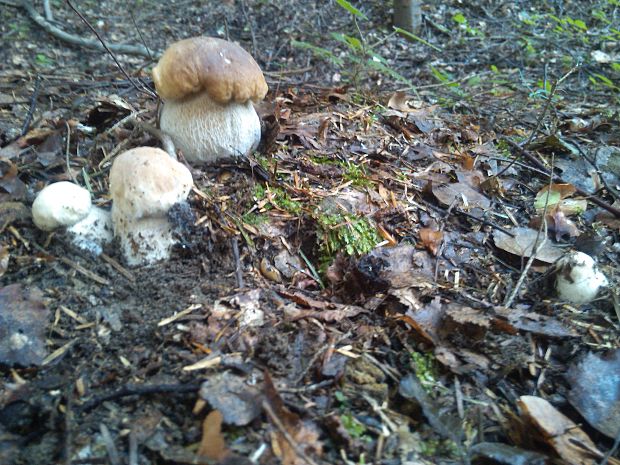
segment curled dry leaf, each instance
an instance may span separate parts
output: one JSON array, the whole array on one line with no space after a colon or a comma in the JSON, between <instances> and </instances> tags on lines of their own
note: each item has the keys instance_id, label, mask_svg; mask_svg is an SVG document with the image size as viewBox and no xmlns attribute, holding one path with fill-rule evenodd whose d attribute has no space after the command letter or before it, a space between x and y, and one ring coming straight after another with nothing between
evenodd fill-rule
<instances>
[{"instance_id":1,"label":"curled dry leaf","mask_svg":"<svg viewBox=\"0 0 620 465\"><path fill-rule=\"evenodd\" d=\"M315 455L319 457L322 453L322 443L319 439L319 431L311 421L304 421L296 414L286 408L282 399L277 391L269 374L265 372L265 381L264 385L265 393L264 407L274 428L271 443L274 454L279 457L283 465L307 465L308 461L302 455L310 456Z\"/></svg>"},{"instance_id":2,"label":"curled dry leaf","mask_svg":"<svg viewBox=\"0 0 620 465\"><path fill-rule=\"evenodd\" d=\"M223 460L229 453L224 438L221 431L221 427L223 418L222 414L218 410L214 410L209 413L203 422L202 436L198 453L199 456L203 456L213 460Z\"/></svg>"},{"instance_id":3,"label":"curled dry leaf","mask_svg":"<svg viewBox=\"0 0 620 465\"><path fill-rule=\"evenodd\" d=\"M406 93L402 91L396 91L390 98L388 104L388 108L400 111L405 112L412 110L412 108L407 104L408 97Z\"/></svg>"},{"instance_id":4,"label":"curled dry leaf","mask_svg":"<svg viewBox=\"0 0 620 465\"><path fill-rule=\"evenodd\" d=\"M422 242L426 249L430 251L434 256L437 256L440 247L443 239L443 232L435 230L431 228L421 228L420 231L420 238Z\"/></svg>"}]
</instances>

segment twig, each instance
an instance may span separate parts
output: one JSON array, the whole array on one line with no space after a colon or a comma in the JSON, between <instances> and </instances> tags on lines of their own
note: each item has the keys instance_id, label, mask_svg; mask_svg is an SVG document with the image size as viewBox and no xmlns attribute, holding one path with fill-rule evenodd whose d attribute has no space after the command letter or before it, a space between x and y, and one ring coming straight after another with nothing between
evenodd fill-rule
<instances>
[{"instance_id":1,"label":"twig","mask_svg":"<svg viewBox=\"0 0 620 465\"><path fill-rule=\"evenodd\" d=\"M132 428L129 433L128 441L129 443L129 450L128 465L139 465L138 454L138 442L137 437L136 428Z\"/></svg>"},{"instance_id":2,"label":"twig","mask_svg":"<svg viewBox=\"0 0 620 465\"><path fill-rule=\"evenodd\" d=\"M128 270L111 257L104 253L101 253L100 256L104 261L110 265L130 282L135 282L135 276Z\"/></svg>"},{"instance_id":3,"label":"twig","mask_svg":"<svg viewBox=\"0 0 620 465\"><path fill-rule=\"evenodd\" d=\"M65 0L69 6L80 18L87 26L96 36L100 43L102 48L109 54L114 61L118 68L121 72L126 78L134 87L138 91L146 94L152 97L157 98L156 94L152 91L144 86L141 88L137 85L134 79L132 79L122 66L116 57L111 49L111 46L108 46L98 32L90 23L73 5L70 0ZM143 56L150 56L150 53L145 53L147 54Z\"/></svg>"},{"instance_id":4,"label":"twig","mask_svg":"<svg viewBox=\"0 0 620 465\"><path fill-rule=\"evenodd\" d=\"M299 457L306 463L310 465L317 465L316 462L309 457L286 429L283 423L276 415L272 408L266 400L263 399L262 406L265 411L270 419Z\"/></svg>"},{"instance_id":5,"label":"twig","mask_svg":"<svg viewBox=\"0 0 620 465\"><path fill-rule=\"evenodd\" d=\"M100 430L103 441L105 445L109 460L111 465L121 465L119 454L109 430L105 424L101 422L100 426Z\"/></svg>"},{"instance_id":6,"label":"twig","mask_svg":"<svg viewBox=\"0 0 620 465\"><path fill-rule=\"evenodd\" d=\"M133 395L142 395L164 393L188 393L198 391L202 383L202 379L196 382L185 384L170 384L148 385L127 385L113 392L99 396L94 397L79 408L80 412L88 412L103 402Z\"/></svg>"},{"instance_id":7,"label":"twig","mask_svg":"<svg viewBox=\"0 0 620 465\"><path fill-rule=\"evenodd\" d=\"M532 245L532 252L516 284L510 294L505 297L504 306L508 308L511 306L523 283L535 259L539 252L545 244L547 240L547 225L546 214L550 195L548 193L546 197L542 215L542 221L537 233L536 239ZM551 175L549 178L549 185L553 182ZM542 234L542 240L539 240Z\"/></svg>"},{"instance_id":8,"label":"twig","mask_svg":"<svg viewBox=\"0 0 620 465\"><path fill-rule=\"evenodd\" d=\"M243 275L241 267L239 250L238 245L237 237L233 236L231 239L232 248L233 256L235 263L235 274L237 282L237 287L240 289L244 287Z\"/></svg>"},{"instance_id":9,"label":"twig","mask_svg":"<svg viewBox=\"0 0 620 465\"><path fill-rule=\"evenodd\" d=\"M77 180L72 171L70 165L70 152L71 132L69 124L66 120L65 123L66 128L67 132L66 143L65 157L67 172L70 177L75 184L78 184Z\"/></svg>"},{"instance_id":10,"label":"twig","mask_svg":"<svg viewBox=\"0 0 620 465\"><path fill-rule=\"evenodd\" d=\"M33 92L32 96L31 96L29 109L21 131L21 135L24 136L28 132L36 106L38 97L40 92L40 85L41 79L40 75L37 75Z\"/></svg>"},{"instance_id":11,"label":"twig","mask_svg":"<svg viewBox=\"0 0 620 465\"><path fill-rule=\"evenodd\" d=\"M54 21L54 20L49 0L43 0L43 6L45 17L48 22L50 22Z\"/></svg>"},{"instance_id":12,"label":"twig","mask_svg":"<svg viewBox=\"0 0 620 465\"><path fill-rule=\"evenodd\" d=\"M58 260L75 269L79 273L102 285L108 285L111 283L106 279L85 268L81 265L65 257L54 257Z\"/></svg>"},{"instance_id":13,"label":"twig","mask_svg":"<svg viewBox=\"0 0 620 465\"><path fill-rule=\"evenodd\" d=\"M161 130L156 128L150 124L146 122L140 121L134 118L133 120L134 124L146 132L159 139L162 144L164 150L169 156L175 160L178 160L175 147L173 142L170 136Z\"/></svg>"},{"instance_id":14,"label":"twig","mask_svg":"<svg viewBox=\"0 0 620 465\"><path fill-rule=\"evenodd\" d=\"M2 1L1 3L18 7L26 11L31 20L51 35L65 42L82 47L92 48L104 51L104 47L97 41L86 39L70 34L51 24L42 16L36 11L31 2L23 0L21 2L14 4ZM145 56L149 56L148 50L144 47L140 46L135 46L124 44L114 44L109 46L114 51L120 53Z\"/></svg>"}]
</instances>

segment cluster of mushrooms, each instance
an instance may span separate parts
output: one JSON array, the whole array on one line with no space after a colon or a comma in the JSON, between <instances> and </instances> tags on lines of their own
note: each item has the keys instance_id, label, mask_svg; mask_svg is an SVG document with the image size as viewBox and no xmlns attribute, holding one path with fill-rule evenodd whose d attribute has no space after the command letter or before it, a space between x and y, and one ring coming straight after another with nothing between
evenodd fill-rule
<instances>
[{"instance_id":1,"label":"cluster of mushrooms","mask_svg":"<svg viewBox=\"0 0 620 465\"><path fill-rule=\"evenodd\" d=\"M257 148L261 137L260 120L252 104L265 98L268 88L261 70L251 55L238 45L218 38L198 37L179 41L168 48L152 72L157 93L164 102L160 117L160 130L170 137L189 163L209 162L247 155ZM100 254L103 245L117 238L126 263L131 266L146 265L167 259L175 242L173 228L168 219L168 213L172 206L186 200L193 185L192 175L187 167L160 149L152 147L138 147L118 155L112 164L109 179L112 213L92 205L89 191L73 183L59 182L48 185L39 193L32 206L33 221L38 228L47 231L64 228L77 246L96 254Z\"/></svg>"},{"instance_id":2,"label":"cluster of mushrooms","mask_svg":"<svg viewBox=\"0 0 620 465\"><path fill-rule=\"evenodd\" d=\"M153 71L155 87L164 104L160 117L160 129L169 136L188 162L214 162L221 159L247 155L257 148L261 135L260 121L252 103L265 98L268 88L259 66L245 50L236 44L216 38L198 37L179 41L168 48ZM122 254L127 264L133 266L152 264L168 258L175 241L168 214L173 205L185 201L193 185L192 175L188 169L161 149L150 147L138 147L120 154L113 162L109 176L110 193L113 203L111 213L91 205L90 192L76 184L65 182L51 184L42 190L33 203L32 212L36 226L47 232L64 226L76 245L96 254L100 253L103 244L118 238ZM577 252L566 256L557 263L555 288L560 299L577 304L589 303L608 282L589 255Z\"/></svg>"}]
</instances>

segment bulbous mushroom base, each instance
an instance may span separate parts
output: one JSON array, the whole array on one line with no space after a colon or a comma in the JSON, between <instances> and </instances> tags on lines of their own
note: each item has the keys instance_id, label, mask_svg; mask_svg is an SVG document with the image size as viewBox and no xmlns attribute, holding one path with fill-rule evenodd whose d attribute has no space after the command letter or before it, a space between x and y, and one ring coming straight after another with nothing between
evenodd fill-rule
<instances>
[{"instance_id":1,"label":"bulbous mushroom base","mask_svg":"<svg viewBox=\"0 0 620 465\"><path fill-rule=\"evenodd\" d=\"M120 246L122 254L128 266L135 266L150 265L170 258L171 250L176 241L174 237L172 227L167 219L159 218L148 218L137 221L125 222L122 224L116 223L115 230L115 236L119 238Z\"/></svg>"},{"instance_id":2,"label":"bulbous mushroom base","mask_svg":"<svg viewBox=\"0 0 620 465\"><path fill-rule=\"evenodd\" d=\"M186 159L191 162L214 162L219 160L239 157L247 155L257 148L261 137L261 131L260 120L250 100L245 103L237 103L233 102L223 105L213 101L205 92L188 99L166 101L161 112L160 123L161 130L168 134L172 139L176 148L181 150Z\"/></svg>"}]
</instances>

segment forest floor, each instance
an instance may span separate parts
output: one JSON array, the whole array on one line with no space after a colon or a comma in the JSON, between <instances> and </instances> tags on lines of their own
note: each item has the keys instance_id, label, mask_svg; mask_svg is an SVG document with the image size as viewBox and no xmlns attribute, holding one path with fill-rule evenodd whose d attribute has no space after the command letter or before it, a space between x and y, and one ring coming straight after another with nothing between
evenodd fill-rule
<instances>
[{"instance_id":1,"label":"forest floor","mask_svg":"<svg viewBox=\"0 0 620 465\"><path fill-rule=\"evenodd\" d=\"M116 53L122 72L109 53L71 45L46 33L16 1L0 0L0 464L197 464L201 463L376 464L587 464L620 463L620 306L618 298L620 227L619 23L617 2L483 2L479 6L455 1L425 3L419 39L409 40L393 32L388 2L351 2L359 11L331 1L82 1L73 3L107 43L147 44L154 58ZM75 247L66 234L40 232L32 222L29 209L38 191L51 182L70 180L88 188L96 205L109 209L108 173L115 156L132 147L161 145L135 121L155 123L158 106L149 72L167 45L178 39L206 34L237 41L258 60L271 90L258 110L263 122L263 145L250 161L191 167L195 185L189 199L194 219L178 230L179 244L169 261L148 267L128 268L114 244L93 255ZM574 249L593 256L610 283L594 301L578 305L563 301L555 294L556 261ZM67 2L52 1L53 25L80 38L97 39ZM43 15L42 1L33 8Z\"/></svg>"}]
</instances>

